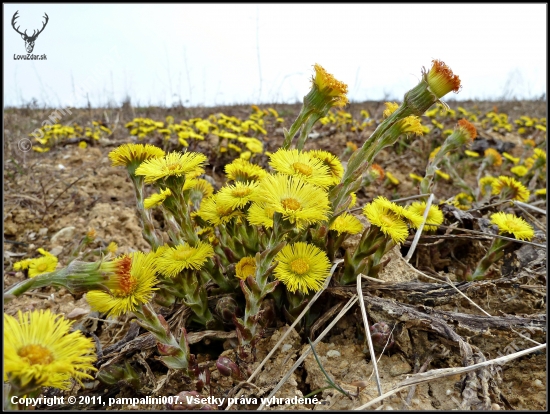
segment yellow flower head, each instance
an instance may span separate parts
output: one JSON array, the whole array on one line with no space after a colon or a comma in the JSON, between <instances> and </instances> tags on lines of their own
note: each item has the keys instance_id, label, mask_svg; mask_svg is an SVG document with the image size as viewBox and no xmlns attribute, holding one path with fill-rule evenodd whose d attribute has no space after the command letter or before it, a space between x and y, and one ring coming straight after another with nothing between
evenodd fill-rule
<instances>
[{"instance_id":1,"label":"yellow flower head","mask_svg":"<svg viewBox=\"0 0 550 414\"><path fill-rule=\"evenodd\" d=\"M358 148L356 144L350 141L347 141L346 144L346 149L352 151L352 152L357 150Z\"/></svg>"},{"instance_id":2,"label":"yellow flower head","mask_svg":"<svg viewBox=\"0 0 550 414\"><path fill-rule=\"evenodd\" d=\"M473 201L473 197L465 193L459 193L454 197L453 204L458 208L462 210L469 210Z\"/></svg>"},{"instance_id":3,"label":"yellow flower head","mask_svg":"<svg viewBox=\"0 0 550 414\"><path fill-rule=\"evenodd\" d=\"M539 148L535 148L534 151L534 158L536 159L540 159L544 161L546 164L546 152L543 150Z\"/></svg>"},{"instance_id":4,"label":"yellow flower head","mask_svg":"<svg viewBox=\"0 0 550 414\"><path fill-rule=\"evenodd\" d=\"M157 281L155 274L156 269L155 262L156 255L153 253L146 254L138 251L118 258L113 262L115 269L114 275L105 283L110 290L110 293L94 290L88 292L86 298L92 309L101 312L107 313L111 316L118 316L136 310L138 305L147 303L151 300Z\"/></svg>"},{"instance_id":5,"label":"yellow flower head","mask_svg":"<svg viewBox=\"0 0 550 414\"><path fill-rule=\"evenodd\" d=\"M479 186L481 191L481 194L484 196L488 194L496 195L499 192L495 189L494 184L495 184L497 180L495 177L490 176L486 176L482 178L481 178L479 182Z\"/></svg>"},{"instance_id":6,"label":"yellow flower head","mask_svg":"<svg viewBox=\"0 0 550 414\"><path fill-rule=\"evenodd\" d=\"M479 157L481 155L477 152L469 150L466 150L464 151L467 156L475 158Z\"/></svg>"},{"instance_id":7,"label":"yellow flower head","mask_svg":"<svg viewBox=\"0 0 550 414\"><path fill-rule=\"evenodd\" d=\"M160 193L156 193L152 195L144 200L144 205L145 209L149 209L163 203L166 198L172 195L171 191L167 188L166 190L161 190Z\"/></svg>"},{"instance_id":8,"label":"yellow flower head","mask_svg":"<svg viewBox=\"0 0 550 414\"><path fill-rule=\"evenodd\" d=\"M23 313L19 310L17 319L4 313L4 382L11 382L14 386L31 390L40 387L53 387L68 391L71 387L71 377L80 382L84 379L94 379L87 372L97 370L92 366L96 359L94 342L77 330L70 332L71 323L58 315L52 314L49 309Z\"/></svg>"},{"instance_id":9,"label":"yellow flower head","mask_svg":"<svg viewBox=\"0 0 550 414\"><path fill-rule=\"evenodd\" d=\"M198 213L199 217L215 226L228 223L228 222L237 217L244 216L240 211L233 208L229 202L219 199L218 193L215 194L203 200L202 201Z\"/></svg>"},{"instance_id":10,"label":"yellow flower head","mask_svg":"<svg viewBox=\"0 0 550 414\"><path fill-rule=\"evenodd\" d=\"M318 64L314 64L315 75L312 79L312 85L314 89L317 89L327 103L330 103L330 106L335 106L340 107L345 106L348 102L347 95L348 89L347 85L342 82L335 79L333 75L328 73L325 69Z\"/></svg>"},{"instance_id":11,"label":"yellow flower head","mask_svg":"<svg viewBox=\"0 0 550 414\"><path fill-rule=\"evenodd\" d=\"M112 243L111 241L107 247L107 251L112 254L115 254L118 249L118 246L116 242L112 241Z\"/></svg>"},{"instance_id":12,"label":"yellow flower head","mask_svg":"<svg viewBox=\"0 0 550 414\"><path fill-rule=\"evenodd\" d=\"M330 207L328 196L326 191L314 185L308 183L297 177L280 174L276 175L268 175L261 183L256 194L255 201L264 204L266 208L271 209L275 212L281 213L284 219L289 221L301 229L307 225L314 224L327 220Z\"/></svg>"},{"instance_id":13,"label":"yellow flower head","mask_svg":"<svg viewBox=\"0 0 550 414\"><path fill-rule=\"evenodd\" d=\"M399 181L391 172L387 171L386 170L386 174L385 174L390 183L397 186L400 182Z\"/></svg>"},{"instance_id":14,"label":"yellow flower head","mask_svg":"<svg viewBox=\"0 0 550 414\"><path fill-rule=\"evenodd\" d=\"M375 179L377 179L381 181L384 177L385 176L385 172L383 168L378 164L374 163L368 169L368 173Z\"/></svg>"},{"instance_id":15,"label":"yellow flower head","mask_svg":"<svg viewBox=\"0 0 550 414\"><path fill-rule=\"evenodd\" d=\"M264 169L257 165L251 163L243 159L239 158L230 163L225 166L225 171L226 175L229 180L240 181L259 181L268 174Z\"/></svg>"},{"instance_id":16,"label":"yellow flower head","mask_svg":"<svg viewBox=\"0 0 550 414\"><path fill-rule=\"evenodd\" d=\"M435 171L436 175L437 175L445 180L449 180L450 179L450 175L441 171L442 170L437 170Z\"/></svg>"},{"instance_id":17,"label":"yellow flower head","mask_svg":"<svg viewBox=\"0 0 550 414\"><path fill-rule=\"evenodd\" d=\"M394 102L385 102L386 109L383 112L384 119L388 117L399 108L399 104L398 104Z\"/></svg>"},{"instance_id":18,"label":"yellow flower head","mask_svg":"<svg viewBox=\"0 0 550 414\"><path fill-rule=\"evenodd\" d=\"M433 65L427 75L427 81L431 91L436 95L438 99L452 91L456 93L460 90L461 84L459 77L453 74L452 70L443 62L439 60L432 60Z\"/></svg>"},{"instance_id":19,"label":"yellow flower head","mask_svg":"<svg viewBox=\"0 0 550 414\"><path fill-rule=\"evenodd\" d=\"M547 189L545 188L541 188L543 189L539 189L535 190L535 194L538 195L542 196L546 196L546 191Z\"/></svg>"},{"instance_id":20,"label":"yellow flower head","mask_svg":"<svg viewBox=\"0 0 550 414\"><path fill-rule=\"evenodd\" d=\"M531 139L524 139L523 142L524 146L528 148L534 148L536 145L535 141Z\"/></svg>"},{"instance_id":21,"label":"yellow flower head","mask_svg":"<svg viewBox=\"0 0 550 414\"><path fill-rule=\"evenodd\" d=\"M499 176L498 180L494 183L495 193L500 194L503 199L510 199L525 202L528 200L530 193L528 189L521 183L515 179L511 177L503 176Z\"/></svg>"},{"instance_id":22,"label":"yellow flower head","mask_svg":"<svg viewBox=\"0 0 550 414\"><path fill-rule=\"evenodd\" d=\"M502 157L498 151L492 148L489 148L484 151L485 158L489 164L489 165L496 166L496 167L501 166L503 161Z\"/></svg>"},{"instance_id":23,"label":"yellow flower head","mask_svg":"<svg viewBox=\"0 0 550 414\"><path fill-rule=\"evenodd\" d=\"M323 161L318 158L313 157L308 153L300 151L296 149L288 150L284 149L280 149L270 156L270 160L269 165L277 172L288 175L298 177L311 184L324 188L330 186L334 181L328 168Z\"/></svg>"},{"instance_id":24,"label":"yellow flower head","mask_svg":"<svg viewBox=\"0 0 550 414\"><path fill-rule=\"evenodd\" d=\"M41 274L52 272L56 269L58 262L58 258L50 254L41 257L36 259L32 259L28 267L28 274L30 278L37 276Z\"/></svg>"},{"instance_id":25,"label":"yellow flower head","mask_svg":"<svg viewBox=\"0 0 550 414\"><path fill-rule=\"evenodd\" d=\"M156 263L158 268L159 273L169 277L175 277L182 271L185 269L199 269L203 266L207 259L211 258L214 254L213 248L210 244L199 241L195 247L192 247L187 243L164 250L161 256L156 259Z\"/></svg>"},{"instance_id":26,"label":"yellow flower head","mask_svg":"<svg viewBox=\"0 0 550 414\"><path fill-rule=\"evenodd\" d=\"M258 226L263 226L267 228L273 228L273 216L275 211L273 207L268 207L265 203L259 202L261 203L253 203L250 207L248 211L247 219L250 224Z\"/></svg>"},{"instance_id":27,"label":"yellow flower head","mask_svg":"<svg viewBox=\"0 0 550 414\"><path fill-rule=\"evenodd\" d=\"M502 155L505 158L510 161L514 164L517 164L520 160L519 158L515 157L514 157L510 154L506 152L503 152Z\"/></svg>"},{"instance_id":28,"label":"yellow flower head","mask_svg":"<svg viewBox=\"0 0 550 414\"><path fill-rule=\"evenodd\" d=\"M193 152L182 153L178 152L172 152L161 158L154 158L144 161L136 170L136 175L141 176L145 176L145 183L151 183L164 178L174 176L179 177L194 173L198 170L202 168L207 159L205 155L199 153Z\"/></svg>"},{"instance_id":29,"label":"yellow flower head","mask_svg":"<svg viewBox=\"0 0 550 414\"><path fill-rule=\"evenodd\" d=\"M298 242L291 245L287 245L276 255L275 259L278 263L274 271L274 276L283 283L290 292L300 291L306 295L310 290L315 292L321 289L325 280L329 276L330 266L330 262L325 252L314 245L302 242Z\"/></svg>"},{"instance_id":30,"label":"yellow flower head","mask_svg":"<svg viewBox=\"0 0 550 414\"><path fill-rule=\"evenodd\" d=\"M256 271L256 263L255 258L251 257L244 257L237 263L235 269L237 277L242 280L246 280L248 276L254 276Z\"/></svg>"},{"instance_id":31,"label":"yellow flower head","mask_svg":"<svg viewBox=\"0 0 550 414\"><path fill-rule=\"evenodd\" d=\"M491 222L499 227L499 234L505 234L510 235L519 240L531 240L534 235L534 230L532 226L523 219L514 215L501 212L491 215Z\"/></svg>"},{"instance_id":32,"label":"yellow flower head","mask_svg":"<svg viewBox=\"0 0 550 414\"><path fill-rule=\"evenodd\" d=\"M422 136L424 132L424 128L421 124L420 118L416 116L409 116L395 123L399 130L399 134L413 134L417 136Z\"/></svg>"},{"instance_id":33,"label":"yellow flower head","mask_svg":"<svg viewBox=\"0 0 550 414\"><path fill-rule=\"evenodd\" d=\"M205 179L186 179L182 191L190 190L199 194L201 198L205 198L209 197L213 194L214 190L213 186Z\"/></svg>"},{"instance_id":34,"label":"yellow flower head","mask_svg":"<svg viewBox=\"0 0 550 414\"><path fill-rule=\"evenodd\" d=\"M523 165L519 165L512 167L510 170L512 173L519 177L521 177L525 176L528 172L528 168Z\"/></svg>"},{"instance_id":35,"label":"yellow flower head","mask_svg":"<svg viewBox=\"0 0 550 414\"><path fill-rule=\"evenodd\" d=\"M458 121L457 129L463 132L469 142L473 142L473 141L477 136L477 131L474 125L469 122L469 121L465 119L462 119Z\"/></svg>"},{"instance_id":36,"label":"yellow flower head","mask_svg":"<svg viewBox=\"0 0 550 414\"><path fill-rule=\"evenodd\" d=\"M56 269L58 262L58 258L41 248L36 250L42 255L42 257L31 259L27 259L14 263L13 268L17 271L28 269L28 276L31 278L41 274L52 272Z\"/></svg>"},{"instance_id":37,"label":"yellow flower head","mask_svg":"<svg viewBox=\"0 0 550 414\"><path fill-rule=\"evenodd\" d=\"M409 176L414 182L421 182L423 179L424 178L414 173L410 173Z\"/></svg>"},{"instance_id":38,"label":"yellow flower head","mask_svg":"<svg viewBox=\"0 0 550 414\"><path fill-rule=\"evenodd\" d=\"M443 214L437 205L432 204L430 207L424 228L427 231L433 231L437 230L438 226L442 224L444 219ZM414 202L406 209L409 211L419 216L423 217L426 206L426 202ZM415 223L411 222L411 227L416 228L420 227L415 224Z\"/></svg>"},{"instance_id":39,"label":"yellow flower head","mask_svg":"<svg viewBox=\"0 0 550 414\"><path fill-rule=\"evenodd\" d=\"M337 217L330 226L328 230L335 230L339 236L341 233L356 234L361 233L363 228L360 221L354 216L348 213L343 213Z\"/></svg>"},{"instance_id":40,"label":"yellow flower head","mask_svg":"<svg viewBox=\"0 0 550 414\"><path fill-rule=\"evenodd\" d=\"M316 158L322 161L324 165L328 168L333 180L332 184L339 184L343 175L344 171L343 167L338 157L327 151L321 150L313 150L308 152L311 157Z\"/></svg>"},{"instance_id":41,"label":"yellow flower head","mask_svg":"<svg viewBox=\"0 0 550 414\"><path fill-rule=\"evenodd\" d=\"M227 185L221 188L217 194L218 203L229 206L233 209L243 208L251 201L253 196L259 185L257 182L236 182L235 185Z\"/></svg>"},{"instance_id":42,"label":"yellow flower head","mask_svg":"<svg viewBox=\"0 0 550 414\"><path fill-rule=\"evenodd\" d=\"M155 146L147 144L146 145L140 144L124 144L112 151L108 155L112 162L112 166L122 166L127 167L131 165L135 167L144 161L155 158L162 158L166 153L161 149Z\"/></svg>"},{"instance_id":43,"label":"yellow flower head","mask_svg":"<svg viewBox=\"0 0 550 414\"><path fill-rule=\"evenodd\" d=\"M388 200L383 197L378 197L373 202L366 205L363 210L363 213L372 225L377 226L385 235L390 237L396 244L402 243L408 236L409 232L406 222L402 219L403 215L398 213L406 209L388 201Z\"/></svg>"}]
</instances>

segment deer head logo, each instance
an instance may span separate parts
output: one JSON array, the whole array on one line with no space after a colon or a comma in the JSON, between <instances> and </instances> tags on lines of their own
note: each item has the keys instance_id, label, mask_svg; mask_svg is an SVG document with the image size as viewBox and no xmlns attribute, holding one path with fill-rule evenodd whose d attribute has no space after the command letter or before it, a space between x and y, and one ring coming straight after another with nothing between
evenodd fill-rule
<instances>
[{"instance_id":1,"label":"deer head logo","mask_svg":"<svg viewBox=\"0 0 550 414\"><path fill-rule=\"evenodd\" d=\"M47 24L49 19L48 15L45 13L44 19L47 19L43 23L43 27L37 33L35 29L32 35L28 37L26 29L24 33L18 30L20 26L16 27L15 28L16 20L19 17L17 12L13 15L12 22L12 26L17 33L19 33L25 42L25 46L28 53L32 53L36 39L41 32L43 31Z\"/></svg>"}]
</instances>

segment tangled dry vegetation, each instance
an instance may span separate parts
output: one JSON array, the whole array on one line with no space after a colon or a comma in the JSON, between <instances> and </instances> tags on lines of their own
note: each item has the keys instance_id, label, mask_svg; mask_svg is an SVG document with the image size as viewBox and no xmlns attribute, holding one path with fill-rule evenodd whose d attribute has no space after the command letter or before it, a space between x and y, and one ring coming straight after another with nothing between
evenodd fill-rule
<instances>
[{"instance_id":1,"label":"tangled dry vegetation","mask_svg":"<svg viewBox=\"0 0 550 414\"><path fill-rule=\"evenodd\" d=\"M150 307L116 312L82 290L44 285L6 298L5 315L45 309L62 316L93 343L96 370L67 387L43 387L35 396L89 397L82 404L38 405L39 409L224 409L233 397L232 409L438 409L546 409L546 289L546 102L451 102L449 109L436 103L420 117L412 134L401 131L393 142L379 150L343 208L351 217L349 227L329 227L321 223L329 216L302 222L303 216L271 215L271 227L263 222L261 231L246 226L250 205L236 207L216 222L204 209L205 201L223 192L233 180L225 167L237 159L280 172L276 156L300 110L300 105L242 106L211 108L143 108L73 109L53 128L44 128L38 141L25 141L53 111L34 108L5 110L4 119L4 290L8 290L34 276L107 257L137 257L135 252L150 252L166 259L164 244L175 250L168 269L157 267L156 272L170 273L176 259L205 242L211 245L209 274L220 273L201 288L181 267L165 278ZM183 200L193 214L194 225L178 220L173 208L163 206L169 187L144 187L141 200L154 208L136 208L136 180L123 168L113 166L113 151L128 143L154 145L166 152L183 150L204 155L203 170L186 180L202 181L195 188L200 196ZM301 151L324 150L336 156L344 168L394 109L391 103L367 102L329 109L307 132ZM285 244L323 246L329 265L316 285L307 285L268 269L272 258L286 248L273 243L272 228L287 234ZM409 208L424 187L435 196L429 200L441 213L440 224L425 219L419 232L410 217L402 239L378 223L364 206L374 206L378 196ZM477 139L442 156L427 185L431 164L462 118L475 127ZM501 234L515 238L498 247L494 215L498 212L520 216L534 230L530 238L510 230ZM135 407L121 399L155 397L215 397L223 401L175 406L167 400L143 400ZM308 272L319 263L302 252L301 259L288 259L294 275ZM281 282L254 302L254 274L262 290L275 281ZM179 277L186 294L170 296L170 280ZM251 253L260 246L273 254L269 262ZM367 260L366 238L380 257ZM189 244L188 224L201 240ZM339 180L320 187L336 188ZM299 231L284 227L289 220ZM261 398L281 397L266 404ZM150 219L151 232L142 225ZM244 237L255 238L249 246ZM359 231L348 230L358 224Z\"/></svg>"}]
</instances>

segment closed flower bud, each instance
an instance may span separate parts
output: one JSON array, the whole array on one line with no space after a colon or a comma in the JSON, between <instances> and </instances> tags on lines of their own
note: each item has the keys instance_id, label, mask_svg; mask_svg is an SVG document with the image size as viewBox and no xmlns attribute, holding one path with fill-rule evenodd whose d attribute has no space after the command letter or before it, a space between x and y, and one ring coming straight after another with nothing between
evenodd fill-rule
<instances>
[{"instance_id":1,"label":"closed flower bud","mask_svg":"<svg viewBox=\"0 0 550 414\"><path fill-rule=\"evenodd\" d=\"M232 360L224 356L220 356L216 362L216 367L222 376L231 376L236 379L241 379L241 374L239 368Z\"/></svg>"}]
</instances>

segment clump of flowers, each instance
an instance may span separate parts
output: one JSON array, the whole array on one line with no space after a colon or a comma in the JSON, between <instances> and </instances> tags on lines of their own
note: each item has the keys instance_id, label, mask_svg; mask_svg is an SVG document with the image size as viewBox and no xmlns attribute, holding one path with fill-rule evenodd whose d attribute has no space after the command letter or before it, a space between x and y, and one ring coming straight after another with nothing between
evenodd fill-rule
<instances>
[{"instance_id":1,"label":"clump of flowers","mask_svg":"<svg viewBox=\"0 0 550 414\"><path fill-rule=\"evenodd\" d=\"M185 327L223 329L232 326L236 330L240 361L251 361L255 344L279 312L290 322L305 307L310 297L328 283L343 285L355 283L358 273L375 278L388 262L387 251L403 243L417 230L436 231L443 221L443 213L434 204L427 210L425 201L414 202L408 207L381 197L354 209L361 186L379 183L385 178L399 184L393 175L373 162L380 152L405 138L415 140L430 130L421 123L420 117L447 94L460 89L460 80L445 63L435 59L430 70L424 70L419 84L405 94L401 103L388 103L383 119L371 135L358 146L350 141L347 146L348 162L329 152L320 150L306 151L305 146L317 121L353 127L360 131L363 125L375 126L367 111L362 124L353 124L351 115L340 109L348 103L347 86L316 63L310 89L304 98L300 114L284 135L283 147L264 153L265 118L278 119L278 112L255 108L246 122L221 114L176 123L173 117L160 121L136 119L126 126L137 139L162 136L164 149L147 144L124 144L108 154L113 166L124 167L133 185L144 237L152 250L147 253L139 251L113 258L109 257L93 263L71 262L67 268L37 276L36 282L17 285L7 293L17 297L28 289L49 285L70 286L71 291L85 292L91 308L112 317L134 313L140 325L154 335L161 362L171 369L178 369L202 386L207 382L190 352ZM446 155L471 142L477 133L470 120L461 119L430 162L425 177L415 177L423 190L431 192L431 183ZM184 304L189 315L177 332L155 309L153 303L167 307ZM208 138L215 139L216 152L209 158L197 151L193 141ZM215 173L225 172L223 185L216 190L206 174L213 161ZM168 145L175 137L188 151L168 151ZM350 248L347 240L352 235L360 235L359 242ZM263 153L269 158L262 167L255 156ZM342 257L343 267L330 266ZM216 162L229 159L222 170ZM363 217L354 216L355 210L362 210Z\"/></svg>"}]
</instances>

